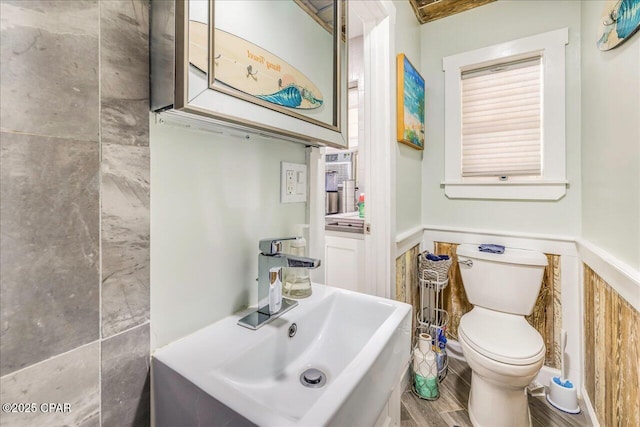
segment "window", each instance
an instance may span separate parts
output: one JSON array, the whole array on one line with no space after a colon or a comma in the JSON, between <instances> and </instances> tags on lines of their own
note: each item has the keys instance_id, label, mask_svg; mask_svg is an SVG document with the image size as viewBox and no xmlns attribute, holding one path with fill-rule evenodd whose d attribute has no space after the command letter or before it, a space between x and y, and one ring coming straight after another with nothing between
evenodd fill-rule
<instances>
[{"instance_id":1,"label":"window","mask_svg":"<svg viewBox=\"0 0 640 427\"><path fill-rule=\"evenodd\" d=\"M444 58L445 87L445 194L451 198L534 199L558 200L566 193L564 104L565 100L565 46L569 40L567 28Z\"/></svg>"},{"instance_id":2,"label":"window","mask_svg":"<svg viewBox=\"0 0 640 427\"><path fill-rule=\"evenodd\" d=\"M495 177L526 176L540 176L542 171L541 146L541 65L540 56L462 72L461 104L462 124L462 177L478 176Z\"/></svg>"}]
</instances>

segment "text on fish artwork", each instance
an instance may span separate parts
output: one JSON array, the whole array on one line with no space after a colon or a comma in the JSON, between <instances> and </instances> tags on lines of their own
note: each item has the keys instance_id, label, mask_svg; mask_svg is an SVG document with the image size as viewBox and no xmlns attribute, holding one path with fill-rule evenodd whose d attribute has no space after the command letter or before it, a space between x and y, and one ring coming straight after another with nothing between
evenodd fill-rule
<instances>
[{"instance_id":1,"label":"text on fish artwork","mask_svg":"<svg viewBox=\"0 0 640 427\"><path fill-rule=\"evenodd\" d=\"M267 62L267 69L271 69L275 71L280 72L281 70L281 65L279 64L272 63L268 61Z\"/></svg>"},{"instance_id":2,"label":"text on fish artwork","mask_svg":"<svg viewBox=\"0 0 640 427\"><path fill-rule=\"evenodd\" d=\"M270 62L265 60L264 56L253 53L249 50L247 50L247 54L248 58L261 64L265 64L266 61L267 70L273 70L279 72L281 71L281 65L279 64Z\"/></svg>"}]
</instances>

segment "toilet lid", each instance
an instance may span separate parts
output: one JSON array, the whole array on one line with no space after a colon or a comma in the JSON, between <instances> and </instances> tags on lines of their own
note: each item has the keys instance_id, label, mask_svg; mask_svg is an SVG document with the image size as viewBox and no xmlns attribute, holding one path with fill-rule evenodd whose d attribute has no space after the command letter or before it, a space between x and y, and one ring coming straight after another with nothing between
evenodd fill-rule
<instances>
[{"instance_id":1,"label":"toilet lid","mask_svg":"<svg viewBox=\"0 0 640 427\"><path fill-rule=\"evenodd\" d=\"M542 338L538 332L521 316L503 313L475 307L472 311L462 316L458 329L458 333L474 350L491 359L513 365L526 365L535 363L544 356L545 348Z\"/></svg>"}]
</instances>

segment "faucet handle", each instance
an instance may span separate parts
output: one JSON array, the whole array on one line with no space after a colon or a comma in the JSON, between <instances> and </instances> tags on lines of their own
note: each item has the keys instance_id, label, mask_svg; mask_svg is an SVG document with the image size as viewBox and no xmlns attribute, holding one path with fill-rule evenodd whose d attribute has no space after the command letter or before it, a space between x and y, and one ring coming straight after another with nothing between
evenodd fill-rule
<instances>
[{"instance_id":1,"label":"faucet handle","mask_svg":"<svg viewBox=\"0 0 640 427\"><path fill-rule=\"evenodd\" d=\"M259 243L259 250L265 255L274 255L282 251L282 241L289 240L296 240L300 237L286 237L284 238L271 238L261 239Z\"/></svg>"}]
</instances>

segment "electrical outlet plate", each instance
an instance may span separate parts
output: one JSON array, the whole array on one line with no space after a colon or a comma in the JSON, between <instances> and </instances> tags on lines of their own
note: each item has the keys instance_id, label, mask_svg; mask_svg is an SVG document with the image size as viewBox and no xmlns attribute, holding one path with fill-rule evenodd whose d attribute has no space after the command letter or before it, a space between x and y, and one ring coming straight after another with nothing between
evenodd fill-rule
<instances>
[{"instance_id":1,"label":"electrical outlet plate","mask_svg":"<svg viewBox=\"0 0 640 427\"><path fill-rule=\"evenodd\" d=\"M307 166L304 164L281 162L281 203L291 203L306 202L307 196Z\"/></svg>"}]
</instances>

